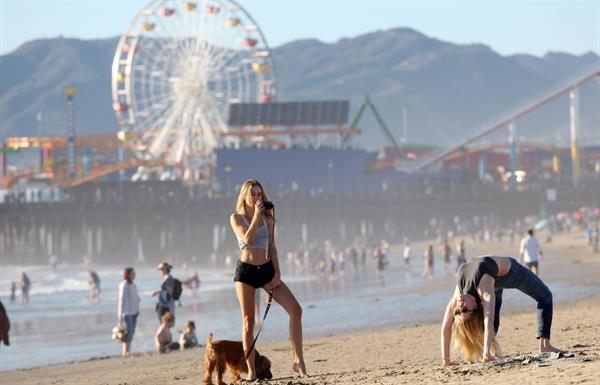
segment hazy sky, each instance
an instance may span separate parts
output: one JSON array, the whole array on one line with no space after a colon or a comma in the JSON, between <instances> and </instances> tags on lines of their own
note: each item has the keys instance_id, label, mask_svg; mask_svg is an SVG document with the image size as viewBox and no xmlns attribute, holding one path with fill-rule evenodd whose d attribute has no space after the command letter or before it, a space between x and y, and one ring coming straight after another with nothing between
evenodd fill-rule
<instances>
[{"instance_id":1,"label":"hazy sky","mask_svg":"<svg viewBox=\"0 0 600 385\"><path fill-rule=\"evenodd\" d=\"M551 50L579 54L592 50L600 54L600 0L526 1L517 0L509 1L462 1L338 0L239 0L240 4L252 15L261 27L270 45L274 47L293 40L305 38L316 38L326 42L333 42L342 37L351 37L375 30L397 27L411 27L429 36L456 43L483 43L502 54L527 53L540 56ZM63 36L87 39L120 35L126 28L129 22L148 1L134 0L0 0L0 54L11 52L23 43L33 39Z\"/></svg>"}]
</instances>

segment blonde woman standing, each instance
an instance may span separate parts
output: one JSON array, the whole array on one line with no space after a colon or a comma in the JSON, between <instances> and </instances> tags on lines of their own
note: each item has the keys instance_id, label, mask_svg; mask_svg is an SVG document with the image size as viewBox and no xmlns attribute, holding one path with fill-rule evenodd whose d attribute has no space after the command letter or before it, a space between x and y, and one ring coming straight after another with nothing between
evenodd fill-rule
<instances>
[{"instance_id":1,"label":"blonde woman standing","mask_svg":"<svg viewBox=\"0 0 600 385\"><path fill-rule=\"evenodd\" d=\"M302 308L288 287L281 280L278 255L274 237L275 221L274 208L262 186L257 180L250 179L243 183L240 190L236 206L236 212L231 215L230 224L237 238L241 254L236 267L234 280L237 295L240 305L242 316L243 347L247 357L248 375L248 380L256 380L255 361L255 350L249 351L253 342L255 318L255 290L261 288L268 292L273 291L273 299L285 309L289 316L289 331L294 360L292 370L303 376L307 375L303 356L302 337Z\"/></svg>"}]
</instances>

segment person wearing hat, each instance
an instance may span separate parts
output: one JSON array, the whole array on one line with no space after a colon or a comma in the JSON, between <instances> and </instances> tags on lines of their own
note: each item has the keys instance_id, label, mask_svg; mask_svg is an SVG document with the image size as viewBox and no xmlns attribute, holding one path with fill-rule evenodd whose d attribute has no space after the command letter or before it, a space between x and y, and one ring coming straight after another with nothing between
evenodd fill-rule
<instances>
[{"instance_id":1,"label":"person wearing hat","mask_svg":"<svg viewBox=\"0 0 600 385\"><path fill-rule=\"evenodd\" d=\"M175 284L175 280L170 274L172 267L168 262L164 261L157 265L156 270L160 271L163 278L163 282L161 286L161 290L153 293L153 296L158 296L158 301L156 305L156 310L159 322L164 314L169 311L173 317L173 325L175 321L175 301L173 297L173 291Z\"/></svg>"}]
</instances>

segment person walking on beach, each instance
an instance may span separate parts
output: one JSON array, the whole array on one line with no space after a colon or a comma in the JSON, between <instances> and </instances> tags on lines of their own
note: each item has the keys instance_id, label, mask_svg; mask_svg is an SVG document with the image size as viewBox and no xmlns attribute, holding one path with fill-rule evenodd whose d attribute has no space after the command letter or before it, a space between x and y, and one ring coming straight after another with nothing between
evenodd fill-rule
<instances>
[{"instance_id":1,"label":"person walking on beach","mask_svg":"<svg viewBox=\"0 0 600 385\"><path fill-rule=\"evenodd\" d=\"M134 282L136 275L135 271L133 267L127 267L124 269L123 276L124 280L119 284L118 293L118 318L119 326L124 328L125 332L122 347L122 355L126 356L130 355L132 338L135 332L135 330L139 313L139 305L141 300L135 283Z\"/></svg>"},{"instance_id":2,"label":"person walking on beach","mask_svg":"<svg viewBox=\"0 0 600 385\"><path fill-rule=\"evenodd\" d=\"M91 299L95 300L99 299L100 291L100 279L96 271L90 270L89 272L90 276L89 283L88 281L90 288L90 295Z\"/></svg>"},{"instance_id":3,"label":"person walking on beach","mask_svg":"<svg viewBox=\"0 0 600 385\"><path fill-rule=\"evenodd\" d=\"M381 284L384 285L386 284L385 267L386 269L386 255L384 252L382 247L375 247L373 250L373 257L376 262L376 270Z\"/></svg>"},{"instance_id":4,"label":"person walking on beach","mask_svg":"<svg viewBox=\"0 0 600 385\"><path fill-rule=\"evenodd\" d=\"M447 239L445 239L441 247L442 255L443 253L444 271L444 275L449 275L450 273L450 263L452 251L451 253L451 247L449 244Z\"/></svg>"},{"instance_id":5,"label":"person walking on beach","mask_svg":"<svg viewBox=\"0 0 600 385\"><path fill-rule=\"evenodd\" d=\"M433 244L428 244L425 248L423 255L423 257L424 269L422 273L422 277L431 278L429 279L433 278L434 258Z\"/></svg>"},{"instance_id":6,"label":"person walking on beach","mask_svg":"<svg viewBox=\"0 0 600 385\"><path fill-rule=\"evenodd\" d=\"M595 254L599 253L600 233L600 227L596 224L593 241L593 250L594 254Z\"/></svg>"},{"instance_id":7,"label":"person walking on beach","mask_svg":"<svg viewBox=\"0 0 600 385\"><path fill-rule=\"evenodd\" d=\"M405 268L410 271L410 266L411 252L411 247L409 242L406 242L405 246L403 250L403 256Z\"/></svg>"},{"instance_id":8,"label":"person walking on beach","mask_svg":"<svg viewBox=\"0 0 600 385\"><path fill-rule=\"evenodd\" d=\"M175 323L175 300L173 297L173 293L175 285L175 280L171 275L172 265L165 261L163 261L157 265L156 270L160 271L163 278L160 290L153 293L153 296L159 297L155 308L159 321L162 321L162 317L166 312L170 313L173 319L172 322Z\"/></svg>"},{"instance_id":9,"label":"person walking on beach","mask_svg":"<svg viewBox=\"0 0 600 385\"><path fill-rule=\"evenodd\" d=\"M534 274L539 275L539 271L538 260L543 260L543 252L536 237L534 235L534 229L528 229L526 237L522 239L520 247L519 255L520 261L524 263Z\"/></svg>"},{"instance_id":10,"label":"person walking on beach","mask_svg":"<svg viewBox=\"0 0 600 385\"><path fill-rule=\"evenodd\" d=\"M16 282L12 281L11 283L10 290L10 302L13 303L16 301L16 294L17 286Z\"/></svg>"},{"instance_id":11,"label":"person walking on beach","mask_svg":"<svg viewBox=\"0 0 600 385\"><path fill-rule=\"evenodd\" d=\"M465 241L466 240L462 239L456 243L456 263L457 261L456 271L458 271L461 265L467 262L466 255L466 248Z\"/></svg>"},{"instance_id":12,"label":"person walking on beach","mask_svg":"<svg viewBox=\"0 0 600 385\"><path fill-rule=\"evenodd\" d=\"M537 276L512 257L483 256L474 258L462 265L457 274L457 286L446 308L441 329L441 351L444 366L451 365L450 352L451 338L454 333L455 345L464 355L464 359L469 362L491 361L502 356L496 337L499 328L503 289L517 289L534 299L537 303L537 334L540 352L561 352L550 344L550 337L553 309L553 299L551 291Z\"/></svg>"},{"instance_id":13,"label":"person walking on beach","mask_svg":"<svg viewBox=\"0 0 600 385\"><path fill-rule=\"evenodd\" d=\"M256 380L255 359L255 349L251 349L254 335L255 309L255 290L262 288L268 292L272 292L273 299L281 305L289 315L289 335L292 347L293 361L292 370L303 376L307 375L303 356L302 327L302 308L286 284L281 281L280 267L277 249L274 237L275 231L275 210L261 184L257 180L251 179L244 182L241 186L236 205L236 211L230 217L230 224L237 238L241 254L236 267L234 281L242 315L242 326L243 344L248 370L248 380Z\"/></svg>"},{"instance_id":14,"label":"person walking on beach","mask_svg":"<svg viewBox=\"0 0 600 385\"><path fill-rule=\"evenodd\" d=\"M22 272L20 276L21 299L21 304L28 304L29 302L29 292L31 287L31 283L30 279L26 273Z\"/></svg>"}]
</instances>

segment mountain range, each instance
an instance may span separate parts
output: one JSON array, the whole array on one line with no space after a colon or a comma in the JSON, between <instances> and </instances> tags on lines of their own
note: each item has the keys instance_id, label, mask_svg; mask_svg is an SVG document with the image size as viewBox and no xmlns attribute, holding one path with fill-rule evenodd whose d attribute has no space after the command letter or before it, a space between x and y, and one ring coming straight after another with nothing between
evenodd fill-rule
<instances>
[{"instance_id":1,"label":"mountain range","mask_svg":"<svg viewBox=\"0 0 600 385\"><path fill-rule=\"evenodd\" d=\"M408 141L412 143L440 144L461 136L486 121L581 70L600 63L600 57L591 51L581 55L562 53L548 53L542 57L523 54L502 56L483 44L459 45L433 38L408 28L395 28L342 39L332 43L324 43L314 39L298 40L273 49L278 81L278 101L347 99L351 101L351 121L366 95L370 96L393 135L398 139L406 127ZM119 128L113 111L110 87L112 61L118 38L83 40L58 37L31 41L0 58L0 137L35 135L64 135L65 109L63 86L70 85L77 87L76 103L77 131L83 133L103 133L115 131ZM553 141L568 138L569 106L566 96L547 104L549 105L516 123L522 134L538 141ZM582 136L598 139L600 87L594 81L580 88ZM363 131L356 141L371 149L385 144L385 138L372 116L368 114L358 125Z\"/></svg>"}]
</instances>

